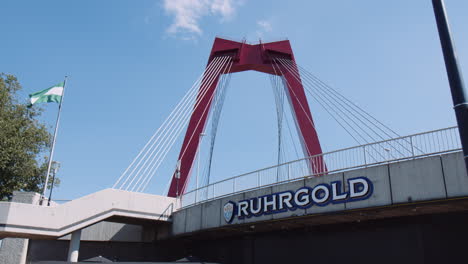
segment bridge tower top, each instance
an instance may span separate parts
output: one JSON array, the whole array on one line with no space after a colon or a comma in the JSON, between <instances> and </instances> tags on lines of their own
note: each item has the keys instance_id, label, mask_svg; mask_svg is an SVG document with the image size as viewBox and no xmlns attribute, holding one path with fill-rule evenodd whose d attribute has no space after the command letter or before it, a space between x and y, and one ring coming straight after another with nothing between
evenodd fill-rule
<instances>
[{"instance_id":1,"label":"bridge tower top","mask_svg":"<svg viewBox=\"0 0 468 264\"><path fill-rule=\"evenodd\" d=\"M240 42L219 38L215 38L205 71L198 91L196 106L193 110L178 159L178 168L171 181L168 196L175 197L185 193L189 177L199 145L200 137L204 130L220 77L223 74L253 70L282 77L285 87L285 92L289 99L294 117L299 138L305 157L322 154L322 151L302 82L297 67L292 72L274 60L286 59L296 63L289 40L284 40L270 43L248 44L244 41ZM324 164L321 160L316 164L309 164L310 172L326 171Z\"/></svg>"},{"instance_id":2,"label":"bridge tower top","mask_svg":"<svg viewBox=\"0 0 468 264\"><path fill-rule=\"evenodd\" d=\"M254 45L246 43L246 41L238 42L217 37L215 38L208 62L209 63L215 58L221 56L231 56L233 59L233 64L229 72L230 73L240 72L249 70L253 70L269 74L277 75L281 75L278 71L274 69L271 59L272 57L288 59L294 61L294 57L289 40L284 40L275 42L265 43L260 42L260 43Z\"/></svg>"}]
</instances>

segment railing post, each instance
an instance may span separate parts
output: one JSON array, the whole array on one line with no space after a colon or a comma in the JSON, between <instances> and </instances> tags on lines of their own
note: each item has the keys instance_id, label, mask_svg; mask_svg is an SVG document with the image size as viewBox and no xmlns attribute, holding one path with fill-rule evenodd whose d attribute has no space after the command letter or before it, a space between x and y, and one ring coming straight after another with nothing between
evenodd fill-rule
<instances>
[{"instance_id":1,"label":"railing post","mask_svg":"<svg viewBox=\"0 0 468 264\"><path fill-rule=\"evenodd\" d=\"M278 183L279 181L280 168L279 164L276 168L276 182L274 183Z\"/></svg>"},{"instance_id":2,"label":"railing post","mask_svg":"<svg viewBox=\"0 0 468 264\"><path fill-rule=\"evenodd\" d=\"M321 154L319 159L321 166L320 164L321 168L321 176L325 176L326 175L326 171L325 156L322 154Z\"/></svg>"},{"instance_id":3,"label":"railing post","mask_svg":"<svg viewBox=\"0 0 468 264\"><path fill-rule=\"evenodd\" d=\"M213 184L213 197L211 198L215 198L215 184Z\"/></svg>"},{"instance_id":4,"label":"railing post","mask_svg":"<svg viewBox=\"0 0 468 264\"><path fill-rule=\"evenodd\" d=\"M413 143L412 136L410 136L410 140L411 150L412 156L414 159L415 155Z\"/></svg>"},{"instance_id":5,"label":"railing post","mask_svg":"<svg viewBox=\"0 0 468 264\"><path fill-rule=\"evenodd\" d=\"M291 163L288 163L287 166L287 178L289 182L290 179L290 167Z\"/></svg>"},{"instance_id":6,"label":"railing post","mask_svg":"<svg viewBox=\"0 0 468 264\"><path fill-rule=\"evenodd\" d=\"M257 187L260 187L260 181L261 183L260 178L260 172L257 172Z\"/></svg>"},{"instance_id":7,"label":"railing post","mask_svg":"<svg viewBox=\"0 0 468 264\"><path fill-rule=\"evenodd\" d=\"M198 192L198 187L195 191L195 204L197 204Z\"/></svg>"},{"instance_id":8,"label":"railing post","mask_svg":"<svg viewBox=\"0 0 468 264\"><path fill-rule=\"evenodd\" d=\"M233 192L237 191L236 190L236 178L234 178L233 181Z\"/></svg>"},{"instance_id":9,"label":"railing post","mask_svg":"<svg viewBox=\"0 0 468 264\"><path fill-rule=\"evenodd\" d=\"M367 166L366 152L366 148L365 147L367 146L363 146L363 151L364 161L364 165Z\"/></svg>"},{"instance_id":10,"label":"railing post","mask_svg":"<svg viewBox=\"0 0 468 264\"><path fill-rule=\"evenodd\" d=\"M316 157L314 156L308 158L308 164L310 169L309 170L307 174L302 176L305 177L310 177L310 174L314 177L320 176L319 172L319 168L317 168L317 166ZM315 169L316 171L313 170Z\"/></svg>"}]
</instances>

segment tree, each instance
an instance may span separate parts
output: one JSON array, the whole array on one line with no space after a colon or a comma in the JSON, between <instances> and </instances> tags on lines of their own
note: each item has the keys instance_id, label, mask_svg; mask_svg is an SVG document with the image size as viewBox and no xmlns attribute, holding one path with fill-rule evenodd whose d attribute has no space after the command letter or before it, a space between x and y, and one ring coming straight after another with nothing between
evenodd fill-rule
<instances>
[{"instance_id":1,"label":"tree","mask_svg":"<svg viewBox=\"0 0 468 264\"><path fill-rule=\"evenodd\" d=\"M21 86L15 76L6 74L0 73L0 201L10 197L14 191L28 191L41 192L44 185L47 168L46 158L39 157L49 149L51 136L47 129L47 127L36 119L42 113L42 109L36 107L28 108L26 104L19 101L17 97L17 92L21 90Z\"/></svg>"}]
</instances>

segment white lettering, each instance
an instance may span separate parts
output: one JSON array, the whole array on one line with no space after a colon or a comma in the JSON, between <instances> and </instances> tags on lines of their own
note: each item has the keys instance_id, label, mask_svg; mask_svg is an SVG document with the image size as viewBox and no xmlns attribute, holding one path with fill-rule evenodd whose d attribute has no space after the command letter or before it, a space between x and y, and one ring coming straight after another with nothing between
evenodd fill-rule
<instances>
[{"instance_id":1,"label":"white lettering","mask_svg":"<svg viewBox=\"0 0 468 264\"><path fill-rule=\"evenodd\" d=\"M367 181L362 178L354 178L356 179L351 179L349 180L350 198L355 198L364 196L368 193L369 189L369 185ZM362 185L362 189L358 189L357 187Z\"/></svg>"},{"instance_id":2,"label":"white lettering","mask_svg":"<svg viewBox=\"0 0 468 264\"><path fill-rule=\"evenodd\" d=\"M276 199L276 195L271 195L273 196L267 196L263 197L264 203L263 201L264 211L265 212L269 211L268 208L270 205L272 208L271 212L277 210ZM271 201L268 201L268 198L271 197Z\"/></svg>"},{"instance_id":3,"label":"white lettering","mask_svg":"<svg viewBox=\"0 0 468 264\"><path fill-rule=\"evenodd\" d=\"M247 210L248 206L249 205L247 201L241 201L240 203L239 201L238 208L238 214L239 218L241 216L245 216L249 215Z\"/></svg>"},{"instance_id":4,"label":"white lettering","mask_svg":"<svg viewBox=\"0 0 468 264\"><path fill-rule=\"evenodd\" d=\"M330 193L329 189L326 186L322 185L317 185L312 191L311 196L314 203L319 204L326 202L329 199ZM322 191L324 195L321 197L318 196L318 194L321 190Z\"/></svg>"},{"instance_id":5,"label":"white lettering","mask_svg":"<svg viewBox=\"0 0 468 264\"><path fill-rule=\"evenodd\" d=\"M348 194L348 193L339 194L341 190L338 190L338 183L335 182L331 184L332 188L332 200L335 201L343 200L347 198Z\"/></svg>"},{"instance_id":6,"label":"white lettering","mask_svg":"<svg viewBox=\"0 0 468 264\"><path fill-rule=\"evenodd\" d=\"M309 204L310 203L310 199L308 194L309 190L310 189L305 188L301 188L295 193L294 198L294 203L298 206L305 206Z\"/></svg>"},{"instance_id":7,"label":"white lettering","mask_svg":"<svg viewBox=\"0 0 468 264\"><path fill-rule=\"evenodd\" d=\"M294 206L291 203L292 198L293 198L291 193L289 192L279 193L279 208L280 210L284 209L284 205L288 206L287 207L287 208L291 208Z\"/></svg>"},{"instance_id":8,"label":"white lettering","mask_svg":"<svg viewBox=\"0 0 468 264\"><path fill-rule=\"evenodd\" d=\"M260 198L256 198L256 199L251 199L250 202L250 208L249 208L251 213L253 214L257 214L261 212L262 208L262 203ZM257 206L254 210L254 201L256 200L257 202Z\"/></svg>"},{"instance_id":9,"label":"white lettering","mask_svg":"<svg viewBox=\"0 0 468 264\"><path fill-rule=\"evenodd\" d=\"M234 215L242 219L244 217L258 216L265 212L272 213L282 212L288 210L294 210L297 208L305 208L315 204L321 206L325 206L329 200L333 201L350 202L361 199L368 199L373 190L373 182L365 177L352 178L347 180L348 187L348 191L343 190L343 182L339 181L319 184L312 188L307 186L299 188L295 191L286 191L265 196L256 197L238 202L237 207L234 202L230 202L233 208L229 209L226 204L223 211L224 217L229 224L228 218L233 215L229 213L234 211Z\"/></svg>"}]
</instances>

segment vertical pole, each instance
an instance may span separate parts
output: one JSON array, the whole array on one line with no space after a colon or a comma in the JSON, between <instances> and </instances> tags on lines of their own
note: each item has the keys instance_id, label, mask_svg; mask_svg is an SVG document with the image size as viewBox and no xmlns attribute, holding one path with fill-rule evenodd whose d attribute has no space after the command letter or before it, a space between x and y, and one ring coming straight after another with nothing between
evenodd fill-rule
<instances>
[{"instance_id":1,"label":"vertical pole","mask_svg":"<svg viewBox=\"0 0 468 264\"><path fill-rule=\"evenodd\" d=\"M257 187L260 187L260 183L261 185L260 180L260 172L257 172Z\"/></svg>"},{"instance_id":2,"label":"vertical pole","mask_svg":"<svg viewBox=\"0 0 468 264\"><path fill-rule=\"evenodd\" d=\"M178 177L176 178L177 184L176 198L180 197L179 196L179 181L180 177Z\"/></svg>"},{"instance_id":3,"label":"vertical pole","mask_svg":"<svg viewBox=\"0 0 468 264\"><path fill-rule=\"evenodd\" d=\"M48 166L47 172L42 195L41 200L41 204L44 205L43 201L45 198L48 183L53 157L55 146L57 133L59 125L60 115L63 102L65 93L65 88L67 79L66 75L64 81L63 86L63 90L62 95L59 106L56 122L55 127L52 144L50 153L49 157Z\"/></svg>"},{"instance_id":4,"label":"vertical pole","mask_svg":"<svg viewBox=\"0 0 468 264\"><path fill-rule=\"evenodd\" d=\"M180 158L177 162L176 168L176 172L175 175L177 183L176 192L176 196L178 199L179 195L179 185L180 173L181 161Z\"/></svg>"},{"instance_id":5,"label":"vertical pole","mask_svg":"<svg viewBox=\"0 0 468 264\"><path fill-rule=\"evenodd\" d=\"M55 180L56 173L54 169L52 177L52 185L49 193L49 197L47 201L47 206L50 206L51 197L52 197L53 188L53 184Z\"/></svg>"},{"instance_id":6,"label":"vertical pole","mask_svg":"<svg viewBox=\"0 0 468 264\"><path fill-rule=\"evenodd\" d=\"M414 160L415 155L413 141L412 137L413 139L413 136L410 136L411 151L413 153L411 153Z\"/></svg>"},{"instance_id":7,"label":"vertical pole","mask_svg":"<svg viewBox=\"0 0 468 264\"><path fill-rule=\"evenodd\" d=\"M364 161L364 165L367 166L366 151L365 146L363 146L363 151Z\"/></svg>"},{"instance_id":8,"label":"vertical pole","mask_svg":"<svg viewBox=\"0 0 468 264\"><path fill-rule=\"evenodd\" d=\"M197 150L197 169L196 180L195 203L197 202L198 193L199 183L200 164L200 159L201 145L201 141L204 135L205 135L204 133L200 133L199 138Z\"/></svg>"},{"instance_id":9,"label":"vertical pole","mask_svg":"<svg viewBox=\"0 0 468 264\"><path fill-rule=\"evenodd\" d=\"M466 168L468 169L468 107L467 96L461 72L458 65L456 53L452 38L445 8L443 0L432 0L436 20L443 53L449 82L451 90L452 98L460 135Z\"/></svg>"},{"instance_id":10,"label":"vertical pole","mask_svg":"<svg viewBox=\"0 0 468 264\"><path fill-rule=\"evenodd\" d=\"M78 231L74 231L71 235L71 238L69 247L68 256L68 261L71 262L78 262L79 253L81 234L81 230L76 230Z\"/></svg>"},{"instance_id":11,"label":"vertical pole","mask_svg":"<svg viewBox=\"0 0 468 264\"><path fill-rule=\"evenodd\" d=\"M55 164L52 176L52 182L53 184L55 181L56 174L58 171L58 164L60 163L56 162L52 162ZM50 206L50 204L52 197L53 189L54 185L52 184L51 187L49 194L49 197L47 202L47 206Z\"/></svg>"}]
</instances>

